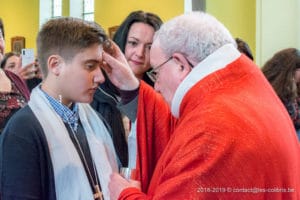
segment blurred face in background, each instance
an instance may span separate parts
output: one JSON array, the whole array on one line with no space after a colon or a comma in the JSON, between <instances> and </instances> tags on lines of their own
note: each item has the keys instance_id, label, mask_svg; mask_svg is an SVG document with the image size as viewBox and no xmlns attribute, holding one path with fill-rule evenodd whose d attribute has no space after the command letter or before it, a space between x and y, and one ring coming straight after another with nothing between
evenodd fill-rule
<instances>
[{"instance_id":1,"label":"blurred face in background","mask_svg":"<svg viewBox=\"0 0 300 200\"><path fill-rule=\"evenodd\" d=\"M142 79L143 76L146 71L150 69L150 61L149 57L150 53L150 48L152 44L154 33L155 31L153 27L147 24L140 22L136 22L131 25L131 26L128 33L127 40L125 47L125 56L130 66L134 73L137 78Z\"/></svg>"},{"instance_id":2,"label":"blurred face in background","mask_svg":"<svg viewBox=\"0 0 300 200\"><path fill-rule=\"evenodd\" d=\"M14 56L10 56L7 60L6 63L3 68L6 70L10 71L16 74L18 74L19 69L20 71L21 65L21 60L19 56L15 55L12 55Z\"/></svg>"}]
</instances>

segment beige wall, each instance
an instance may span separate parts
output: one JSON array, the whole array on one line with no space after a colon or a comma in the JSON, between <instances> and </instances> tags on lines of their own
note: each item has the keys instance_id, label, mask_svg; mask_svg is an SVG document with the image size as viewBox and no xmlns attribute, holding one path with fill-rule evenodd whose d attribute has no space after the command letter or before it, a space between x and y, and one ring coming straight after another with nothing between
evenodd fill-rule
<instances>
[{"instance_id":1,"label":"beige wall","mask_svg":"<svg viewBox=\"0 0 300 200\"><path fill-rule=\"evenodd\" d=\"M256 40L257 50L257 62L261 67L269 59L273 56L273 54L282 49L291 47L300 49L300 0L257 0L257 10L256 14L257 24Z\"/></svg>"},{"instance_id":2,"label":"beige wall","mask_svg":"<svg viewBox=\"0 0 300 200\"><path fill-rule=\"evenodd\" d=\"M25 42L26 48L35 48L35 39L38 31L39 25L39 11L38 13L39 0L0 0L1 12L0 16L4 22L5 30L6 52L11 51L11 45L10 38L16 36L21 36L25 37Z\"/></svg>"},{"instance_id":3,"label":"beige wall","mask_svg":"<svg viewBox=\"0 0 300 200\"><path fill-rule=\"evenodd\" d=\"M95 0L95 21L102 25L103 28L107 31L109 27L120 24L129 13L130 12L136 10L143 10L153 12L157 14L165 21L184 12L184 0L101 0ZM26 48L36 48L35 39L39 29L39 0L0 0L1 10L0 17L4 20L6 32L6 52L11 51L10 38L17 35L26 37ZM255 0L249 0L245 1L237 0L206 0L206 11L214 15L228 27L234 37L240 37L246 40L249 44L252 50L255 52ZM63 0L63 16L69 16L69 0Z\"/></svg>"},{"instance_id":4,"label":"beige wall","mask_svg":"<svg viewBox=\"0 0 300 200\"><path fill-rule=\"evenodd\" d=\"M255 19L256 15L256 0L206 0L206 12L210 13L216 17L227 27L234 37L238 37L246 41L249 45L253 53L254 58L255 57L256 47L255 35L256 31L256 23Z\"/></svg>"},{"instance_id":5,"label":"beige wall","mask_svg":"<svg viewBox=\"0 0 300 200\"><path fill-rule=\"evenodd\" d=\"M184 12L184 1L182 0L123 0L95 0L95 20L103 26L107 31L108 27L120 24L130 12L137 10L142 10L155 13L159 15L163 21L165 21Z\"/></svg>"}]
</instances>

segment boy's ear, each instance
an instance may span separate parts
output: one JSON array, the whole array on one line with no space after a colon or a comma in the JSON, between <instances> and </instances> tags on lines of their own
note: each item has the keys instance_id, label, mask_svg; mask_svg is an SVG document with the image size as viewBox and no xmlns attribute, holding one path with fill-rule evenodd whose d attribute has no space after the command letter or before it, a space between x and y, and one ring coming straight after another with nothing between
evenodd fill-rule
<instances>
[{"instance_id":1,"label":"boy's ear","mask_svg":"<svg viewBox=\"0 0 300 200\"><path fill-rule=\"evenodd\" d=\"M49 72L50 72L57 76L60 74L61 66L62 62L62 58L58 55L51 55L48 59L48 68Z\"/></svg>"}]
</instances>

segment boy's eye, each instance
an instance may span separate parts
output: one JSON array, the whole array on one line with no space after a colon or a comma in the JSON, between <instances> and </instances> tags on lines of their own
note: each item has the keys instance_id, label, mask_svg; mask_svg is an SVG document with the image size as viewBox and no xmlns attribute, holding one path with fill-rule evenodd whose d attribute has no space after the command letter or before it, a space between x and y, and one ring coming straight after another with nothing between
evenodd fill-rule
<instances>
[{"instance_id":1,"label":"boy's eye","mask_svg":"<svg viewBox=\"0 0 300 200\"><path fill-rule=\"evenodd\" d=\"M86 68L91 70L96 68L96 66L97 68L99 64L95 62L96 63L87 63L85 66Z\"/></svg>"}]
</instances>

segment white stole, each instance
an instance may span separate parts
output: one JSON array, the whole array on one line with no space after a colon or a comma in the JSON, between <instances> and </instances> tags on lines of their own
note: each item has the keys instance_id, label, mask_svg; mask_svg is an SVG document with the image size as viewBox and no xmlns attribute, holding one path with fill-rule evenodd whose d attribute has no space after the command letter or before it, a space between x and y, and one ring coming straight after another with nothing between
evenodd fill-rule
<instances>
[{"instance_id":1,"label":"white stole","mask_svg":"<svg viewBox=\"0 0 300 200\"><path fill-rule=\"evenodd\" d=\"M62 120L52 107L47 99L39 87L36 87L32 92L30 98L29 105L42 127L46 136L54 171L55 187L57 200L84 200L94 200L92 191L82 163L78 154L70 138L67 130ZM102 121L99 118L95 111L91 108L89 104L78 103L79 116L86 134L92 157L94 161L105 200L109 200L110 198L108 187L111 172L117 172L118 168L116 155L111 137Z\"/></svg>"},{"instance_id":2,"label":"white stole","mask_svg":"<svg viewBox=\"0 0 300 200\"><path fill-rule=\"evenodd\" d=\"M239 58L241 54L233 44L225 44L214 52L208 56L202 61L196 65L180 84L176 90L171 104L171 112L174 117L179 118L180 116L180 106L183 99L186 93L198 82L205 77L214 72L226 67L226 66L234 61Z\"/></svg>"},{"instance_id":3,"label":"white stole","mask_svg":"<svg viewBox=\"0 0 300 200\"><path fill-rule=\"evenodd\" d=\"M132 169L136 169L137 150L137 135L136 131L137 129L136 125L137 119L133 122L131 122L131 129L128 138L128 159L129 157L128 164L128 168Z\"/></svg>"}]
</instances>

